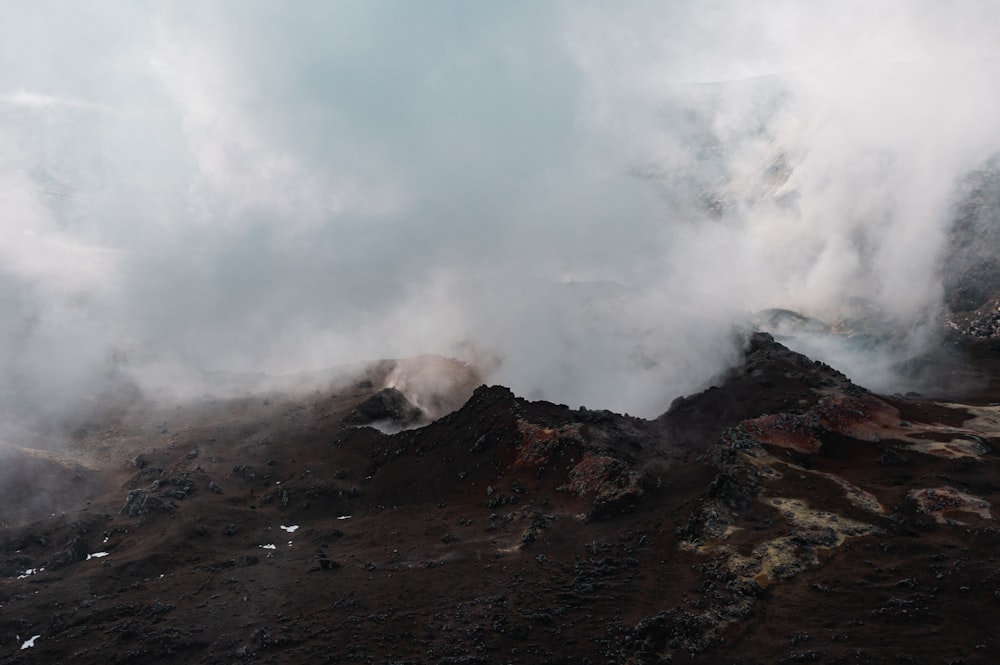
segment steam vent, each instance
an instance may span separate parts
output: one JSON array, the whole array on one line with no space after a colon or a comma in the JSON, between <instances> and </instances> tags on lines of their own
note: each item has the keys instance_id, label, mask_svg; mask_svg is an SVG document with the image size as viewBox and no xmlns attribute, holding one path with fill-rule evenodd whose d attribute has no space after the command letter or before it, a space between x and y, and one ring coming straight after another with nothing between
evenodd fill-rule
<instances>
[{"instance_id":1,"label":"steam vent","mask_svg":"<svg viewBox=\"0 0 1000 665\"><path fill-rule=\"evenodd\" d=\"M662 665L951 665L1000 664L1000 2L984 0L672 0L668 2L400 0L152 0L144 2L8 0L0 6L0 283L0 665Z\"/></svg>"}]
</instances>

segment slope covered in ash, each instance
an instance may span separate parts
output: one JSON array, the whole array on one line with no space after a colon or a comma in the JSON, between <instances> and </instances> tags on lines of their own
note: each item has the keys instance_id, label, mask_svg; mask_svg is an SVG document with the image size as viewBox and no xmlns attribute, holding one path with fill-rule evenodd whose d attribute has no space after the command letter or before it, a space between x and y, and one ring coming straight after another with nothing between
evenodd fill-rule
<instances>
[{"instance_id":1,"label":"slope covered in ash","mask_svg":"<svg viewBox=\"0 0 1000 665\"><path fill-rule=\"evenodd\" d=\"M1000 407L976 407L877 396L841 378L822 382L801 404L746 419L726 429L708 451L717 474L680 530L680 548L701 555L706 594L696 609L680 604L642 621L633 632L644 658L654 662L682 652L724 659L738 653L747 662L987 662L993 639L988 625L996 615L996 575L992 565L997 536L992 508L996 501L999 468L994 453L1000 421ZM768 337L757 335L757 347L784 354ZM717 399L709 393L694 399Z\"/></svg>"},{"instance_id":2,"label":"slope covered in ash","mask_svg":"<svg viewBox=\"0 0 1000 665\"><path fill-rule=\"evenodd\" d=\"M991 562L997 543L993 509L1000 491L1000 411L982 394L977 406L871 394L836 371L757 333L748 340L744 361L714 388L678 401L656 421L524 400L499 386L473 388L476 376L458 362L433 361L451 381L420 382L399 363L381 362L305 396L274 393L162 408L139 402L98 428L93 422L68 449L44 456L14 449L9 464L51 475L36 508L25 507L25 485L3 484L4 529L0 538L0 662L546 663L617 662L992 662L1000 582ZM397 430L420 422L427 404L462 406L418 428Z\"/></svg>"}]
</instances>

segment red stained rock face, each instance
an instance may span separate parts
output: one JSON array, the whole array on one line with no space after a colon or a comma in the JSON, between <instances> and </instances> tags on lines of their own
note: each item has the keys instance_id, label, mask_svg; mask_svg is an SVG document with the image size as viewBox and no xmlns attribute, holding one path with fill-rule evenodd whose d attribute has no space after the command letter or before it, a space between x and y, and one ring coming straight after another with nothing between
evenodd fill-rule
<instances>
[{"instance_id":1,"label":"red stained rock face","mask_svg":"<svg viewBox=\"0 0 1000 665\"><path fill-rule=\"evenodd\" d=\"M519 419L518 426L522 438L517 447L514 465L534 469L545 466L558 448L561 442L580 442L579 425L575 424L570 424L555 428L542 427Z\"/></svg>"},{"instance_id":2,"label":"red stained rock face","mask_svg":"<svg viewBox=\"0 0 1000 665\"><path fill-rule=\"evenodd\" d=\"M816 434L816 426L811 419L800 415L790 414L775 414L762 416L742 423L747 432L761 444L770 445L791 449L806 454L812 454L820 451L822 445Z\"/></svg>"},{"instance_id":3,"label":"red stained rock face","mask_svg":"<svg viewBox=\"0 0 1000 665\"><path fill-rule=\"evenodd\" d=\"M830 431L852 436L862 440L877 440L883 430L896 428L900 420L899 411L873 394L866 393L860 396L850 395L835 395L821 401L815 409L820 425Z\"/></svg>"}]
</instances>

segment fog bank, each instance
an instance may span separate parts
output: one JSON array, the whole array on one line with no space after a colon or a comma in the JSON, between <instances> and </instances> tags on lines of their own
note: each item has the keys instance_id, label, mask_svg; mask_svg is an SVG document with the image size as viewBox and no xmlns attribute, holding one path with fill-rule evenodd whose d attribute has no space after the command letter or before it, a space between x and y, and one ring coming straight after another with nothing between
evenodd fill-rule
<instances>
[{"instance_id":1,"label":"fog bank","mask_svg":"<svg viewBox=\"0 0 1000 665\"><path fill-rule=\"evenodd\" d=\"M893 391L903 384L892 367L930 344L943 297L939 271L960 178L1000 150L1000 87L994 82L1000 47L1000 9L988 2L763 2L584 3L222 2L10 2L0 32L7 55L0 65L0 346L2 409L59 410L120 376L150 388L185 389L203 371L289 373L372 359L437 353L478 363L521 395L654 416L676 396L702 388L735 360L752 312L781 306L830 323L862 316L892 343L857 355L844 345L830 352L841 369L868 387Z\"/></svg>"}]
</instances>

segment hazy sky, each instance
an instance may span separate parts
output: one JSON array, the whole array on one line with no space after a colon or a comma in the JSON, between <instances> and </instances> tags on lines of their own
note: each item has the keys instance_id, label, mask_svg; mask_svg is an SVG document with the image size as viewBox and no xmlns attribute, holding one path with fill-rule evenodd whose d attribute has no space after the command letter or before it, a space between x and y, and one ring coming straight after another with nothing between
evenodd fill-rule
<instances>
[{"instance_id":1,"label":"hazy sky","mask_svg":"<svg viewBox=\"0 0 1000 665\"><path fill-rule=\"evenodd\" d=\"M170 383L191 369L287 372L360 360L434 352L499 363L492 377L525 395L655 415L677 394L698 389L736 356L732 331L751 310L780 305L832 320L859 297L885 310L904 341L934 314L941 298L936 271L956 179L1000 148L1000 8L990 2L358 2L74 2L6 0L0 10L0 354L8 394L57 390L74 397L111 361L148 383Z\"/></svg>"}]
</instances>

